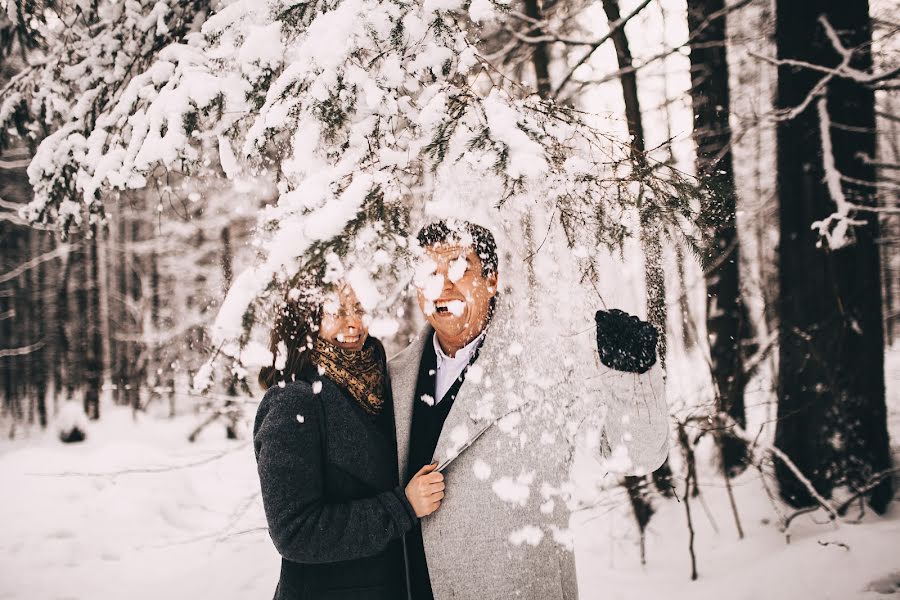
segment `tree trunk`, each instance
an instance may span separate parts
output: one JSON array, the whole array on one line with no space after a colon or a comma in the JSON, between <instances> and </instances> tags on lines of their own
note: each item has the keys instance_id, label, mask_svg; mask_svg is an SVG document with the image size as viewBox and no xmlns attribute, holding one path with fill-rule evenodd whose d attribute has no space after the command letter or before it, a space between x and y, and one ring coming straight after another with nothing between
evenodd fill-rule
<instances>
[{"instance_id":1,"label":"tree trunk","mask_svg":"<svg viewBox=\"0 0 900 600\"><path fill-rule=\"evenodd\" d=\"M661 364L665 366L667 325L664 274L662 264L662 250L658 226L650 212L642 210L640 215L641 229L641 241L645 259L645 274L647 301L647 319L658 331L658 351ZM617 28L612 35L619 68L623 73L620 77L625 107L627 126L631 139L631 155L637 169L642 170L646 167L644 130L637 90L636 74L632 69L632 56L624 28ZM625 480L635 517L643 538L643 531L653 512L646 489L642 482L643 478L627 476ZM664 494L671 494L671 470L667 461L651 475L657 487ZM611 29L621 18L618 0L602 0L603 7Z\"/></svg>"},{"instance_id":2,"label":"tree trunk","mask_svg":"<svg viewBox=\"0 0 900 600\"><path fill-rule=\"evenodd\" d=\"M851 226L852 242L842 247L816 246L820 240L810 226L836 212L836 199L843 195L858 205L874 205L872 188L835 180L838 173L857 180L874 181L873 168L860 160L859 153L875 156L874 92L851 80L835 78L800 114L779 123L777 160L781 242L779 262L780 353L776 445L790 456L821 494L828 496L836 486L858 487L891 465L886 419L883 339L877 217L869 211L850 213L864 224ZM850 65L861 70L871 70L871 27L867 2L828 1L812 3L781 0L776 3L776 40L779 59L792 59L834 68L841 59L827 37L820 16L833 25L847 48L858 48ZM782 65L778 73L778 107L787 109L799 106L825 74L818 71ZM809 506L816 502L784 465L776 462L781 496L794 506ZM868 494L869 503L879 513L885 511L892 497L892 481L887 477ZM827 127L828 121L849 127ZM827 156L822 150L834 148Z\"/></svg>"},{"instance_id":3,"label":"tree trunk","mask_svg":"<svg viewBox=\"0 0 900 600\"><path fill-rule=\"evenodd\" d=\"M115 274L116 296L118 300L118 307L116 311L116 331L122 334L130 333L130 326L128 274L130 266L128 251L128 234L129 230L122 209L122 200L117 203L115 217L118 221L115 225L117 232L114 246L116 250ZM115 387L116 403L120 405L129 405L128 387L129 383L128 346L129 342L124 339L114 337L113 344L113 349L115 369Z\"/></svg>"},{"instance_id":4,"label":"tree trunk","mask_svg":"<svg viewBox=\"0 0 900 600\"><path fill-rule=\"evenodd\" d=\"M100 317L98 241L97 237L98 233L94 232L86 242L86 259L85 264L87 276L85 281L87 310L84 314L86 319L85 334L85 348L84 367L85 377L84 406L85 412L90 419L95 420L99 419L100 413L100 396L102 381L102 339Z\"/></svg>"},{"instance_id":5,"label":"tree trunk","mask_svg":"<svg viewBox=\"0 0 900 600\"><path fill-rule=\"evenodd\" d=\"M741 300L739 265L739 246L736 227L736 199L729 122L728 66L726 56L726 21L724 0L687 0L688 27L691 34L691 93L694 122L693 134L697 151L696 165L698 177L708 189L701 211L701 224L706 242L705 270L707 331L710 350L712 377L715 383L717 411L726 413L744 428L746 424L744 398L745 381L741 342L747 334L748 317ZM733 435L719 435L719 441L724 469L732 476L746 467L746 443ZM722 16L701 26L708 17L718 11Z\"/></svg>"},{"instance_id":6,"label":"tree trunk","mask_svg":"<svg viewBox=\"0 0 900 600\"><path fill-rule=\"evenodd\" d=\"M79 317L87 315L88 308L87 291L89 272L87 265L87 240L81 239L79 244L71 254L71 270L70 275L65 284L70 287L69 300L63 324L70 333L66 363L67 376L66 378L67 400L74 400L76 391L83 388L85 375L85 359L87 355L87 340L88 336L87 319Z\"/></svg>"},{"instance_id":7,"label":"tree trunk","mask_svg":"<svg viewBox=\"0 0 900 600\"><path fill-rule=\"evenodd\" d=\"M664 274L662 266L662 251L659 231L653 215L641 210L641 241L645 257L645 277L647 292L647 320L656 327L659 333L658 350L661 364L665 365L667 345L666 341L667 327ZM631 68L633 61L627 37L624 28L618 28L613 32L612 37L616 52L623 94L628 132L631 139L631 154L636 167L641 170L646 169L645 140L641 112L637 89L636 72ZM611 29L621 18L618 0L602 0L602 4Z\"/></svg>"},{"instance_id":8,"label":"tree trunk","mask_svg":"<svg viewBox=\"0 0 900 600\"><path fill-rule=\"evenodd\" d=\"M532 60L535 71L536 90L539 96L543 99L548 99L551 93L551 86L549 72L549 55L547 42L538 42L533 45ZM543 19L543 14L537 0L525 0L525 14L532 19L539 21ZM540 27L529 28L528 37L540 37L544 35L543 29Z\"/></svg>"},{"instance_id":9,"label":"tree trunk","mask_svg":"<svg viewBox=\"0 0 900 600\"><path fill-rule=\"evenodd\" d=\"M33 357L33 391L37 414L38 422L43 429L48 424L46 401L49 375L48 370L47 355L50 342L47 338L47 322L45 293L46 263L41 262L34 269L31 291L34 311L33 337L35 341L43 344L35 350ZM33 246L32 256L39 256L48 250L49 245L45 244L46 234L39 232L34 232L35 240Z\"/></svg>"},{"instance_id":10,"label":"tree trunk","mask_svg":"<svg viewBox=\"0 0 900 600\"><path fill-rule=\"evenodd\" d=\"M17 322L23 333L22 338L25 344L30 345L38 342L40 338L37 331L37 321L34 309L35 296L40 294L36 289L35 274L34 269L30 269L19 277L20 289L21 319ZM37 411L36 398L36 352L32 351L22 357L23 369L19 375L21 380L22 394L27 401L27 412L26 421L29 426L34 424ZM24 232L23 239L24 243L21 258L23 263L38 255L35 231L29 228Z\"/></svg>"},{"instance_id":11,"label":"tree trunk","mask_svg":"<svg viewBox=\"0 0 900 600\"><path fill-rule=\"evenodd\" d=\"M230 233L230 228L226 225L221 231L222 253L221 262L223 273L223 282L226 290L230 287L233 275L232 266L232 251ZM239 427L239 420L237 416L239 409L239 405L230 400L225 401L226 425L226 435L227 439L238 439L240 434ZM235 397L238 395L237 388L237 375L231 374L226 392L227 397Z\"/></svg>"},{"instance_id":12,"label":"tree trunk","mask_svg":"<svg viewBox=\"0 0 900 600\"><path fill-rule=\"evenodd\" d=\"M14 347L15 342L14 331L14 288L11 286L0 289L0 312L6 315L0 322L0 329L5 346ZM14 357L10 356L0 359L0 366L3 380L4 392L2 416L14 415L14 407L16 399ZM1 261L4 267L8 266L7 261Z\"/></svg>"},{"instance_id":13,"label":"tree trunk","mask_svg":"<svg viewBox=\"0 0 900 600\"><path fill-rule=\"evenodd\" d=\"M76 250L72 248L63 258L63 265L57 283L57 292L55 298L54 322L56 339L53 367L54 371L54 409L58 408L59 399L63 394L64 388L67 392L70 388L71 372L71 367L67 362L69 358L70 342L67 327L69 308L69 289L68 282L70 278ZM69 392L68 398L72 397Z\"/></svg>"},{"instance_id":14,"label":"tree trunk","mask_svg":"<svg viewBox=\"0 0 900 600\"><path fill-rule=\"evenodd\" d=\"M159 257L155 247L151 252L149 258L149 268L150 306L149 321L145 321L144 334L145 343L148 347L150 358L148 368L149 399L148 404L161 398L160 391L162 387L161 376L161 349L159 339L161 324L160 320L161 298L160 286Z\"/></svg>"},{"instance_id":15,"label":"tree trunk","mask_svg":"<svg viewBox=\"0 0 900 600\"><path fill-rule=\"evenodd\" d=\"M126 397L135 414L141 407L140 392L145 381L146 367L146 359L142 350L142 345L133 339L143 330L143 317L137 312L142 295L142 285L140 273L141 266L137 255L133 250L133 245L141 241L141 229L139 219L132 219L130 223L130 232L128 248L126 255L126 265L127 297L130 304L130 316L128 333L132 334L132 339L127 342L127 371Z\"/></svg>"},{"instance_id":16,"label":"tree trunk","mask_svg":"<svg viewBox=\"0 0 900 600\"><path fill-rule=\"evenodd\" d=\"M97 247L97 295L99 324L98 331L101 341L101 370L102 392L101 396L104 401L111 402L113 398L112 363L112 350L110 314L110 240L108 231L104 230L98 234Z\"/></svg>"}]
</instances>

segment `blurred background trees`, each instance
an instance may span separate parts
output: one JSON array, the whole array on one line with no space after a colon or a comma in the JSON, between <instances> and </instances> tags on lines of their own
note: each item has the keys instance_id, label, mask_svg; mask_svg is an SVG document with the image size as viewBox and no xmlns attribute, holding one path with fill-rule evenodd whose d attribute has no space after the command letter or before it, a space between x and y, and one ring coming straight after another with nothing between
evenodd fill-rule
<instances>
[{"instance_id":1,"label":"blurred background trees","mask_svg":"<svg viewBox=\"0 0 900 600\"><path fill-rule=\"evenodd\" d=\"M632 175L667 166L692 175L701 194L688 212L674 200L668 215L656 205L640 213L640 241L623 250L628 273L619 284L625 297L630 289L662 332L660 351L669 365L673 416L689 440L714 439L715 455L728 478L755 461L747 436L774 440L825 497L837 486L868 490L875 510L883 510L892 495L884 393L884 353L900 336L900 230L897 199L900 154L900 102L897 97L900 40L894 2L765 3L758 0L583 0L572 2L517 0L492 6L497 18L483 18L464 4L487 77L472 80L472 87L486 93L489 87L612 118L612 135L629 145ZM121 404L140 412L156 406L165 414L211 408L198 422L221 416L232 436L239 411L237 370L201 399L191 389L191 380L208 356L222 350L213 346L208 329L235 275L256 256L250 241L260 209L279 195L274 182L263 177L243 185L214 160L185 171L156 167L142 190L104 194L66 239L18 210L34 197L26 170L42 140L64 128L92 131L125 84L146 71L167 44L187 41L219 7L215 2L168 2L166 12L141 18L127 12L83 12L77 3L12 1L0 24L2 95L0 145L0 373L3 384L3 422L10 437L32 426L46 427L64 400L80 401L91 418L101 418L104 405ZM783 462L773 461L782 496L797 507L814 502L809 489ZM650 517L651 487L644 479L628 482L636 518L643 526ZM708 367L697 385L697 373L679 373L695 358ZM670 471L655 478L657 489L668 494ZM53 185L75 187L68 173L58 173ZM541 235L526 223L533 248Z\"/></svg>"}]
</instances>

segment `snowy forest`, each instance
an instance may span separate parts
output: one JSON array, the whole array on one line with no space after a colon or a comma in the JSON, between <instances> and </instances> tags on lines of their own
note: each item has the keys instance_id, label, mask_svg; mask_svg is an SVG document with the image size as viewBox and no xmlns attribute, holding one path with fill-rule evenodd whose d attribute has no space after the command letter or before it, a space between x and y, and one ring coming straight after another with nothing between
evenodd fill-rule
<instances>
[{"instance_id":1,"label":"snowy forest","mask_svg":"<svg viewBox=\"0 0 900 600\"><path fill-rule=\"evenodd\" d=\"M900 593L900 263L900 2L894 0L128 0L0 0L0 468L0 598L270 598L279 577L279 557L269 538L254 457L252 426L263 392L256 374L276 359L268 337L286 296L311 281L349 281L390 356L406 347L425 322L416 303L416 232L438 218L464 218L490 228L498 240L500 290L517 307L523 353L567 386L589 310L618 308L654 324L666 382L670 436L667 462L647 476L585 477L571 524L580 599L710 598L871 599ZM575 458L576 472L598 472L590 457Z\"/></svg>"}]
</instances>

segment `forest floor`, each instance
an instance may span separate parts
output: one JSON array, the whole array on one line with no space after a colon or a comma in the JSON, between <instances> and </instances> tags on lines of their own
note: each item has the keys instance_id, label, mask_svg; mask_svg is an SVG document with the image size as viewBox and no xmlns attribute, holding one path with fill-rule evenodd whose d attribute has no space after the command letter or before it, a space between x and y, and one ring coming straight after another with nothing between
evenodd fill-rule
<instances>
[{"instance_id":1,"label":"forest floor","mask_svg":"<svg viewBox=\"0 0 900 600\"><path fill-rule=\"evenodd\" d=\"M265 529L251 443L222 440L222 427L209 428L193 445L185 440L200 418L190 414L170 420L146 415L135 421L130 411L109 407L100 422L91 424L86 442L62 445L49 430L0 444L0 599L18 600L188 599L248 600L272 597L280 562ZM699 579L691 582L685 505L676 499L659 500L647 533L645 565L641 565L633 517L618 487L602 505L577 516L576 551L581 596L585 600L643 599L874 599L900 595L900 504L894 502L886 516L853 514L833 524L820 511L798 518L791 526L790 543L779 529L779 517L755 470L749 470L733 481L735 499L745 536L739 540L723 481L709 460L699 464L701 497L691 501ZM896 462L900 462L900 346L887 356L889 416Z\"/></svg>"}]
</instances>

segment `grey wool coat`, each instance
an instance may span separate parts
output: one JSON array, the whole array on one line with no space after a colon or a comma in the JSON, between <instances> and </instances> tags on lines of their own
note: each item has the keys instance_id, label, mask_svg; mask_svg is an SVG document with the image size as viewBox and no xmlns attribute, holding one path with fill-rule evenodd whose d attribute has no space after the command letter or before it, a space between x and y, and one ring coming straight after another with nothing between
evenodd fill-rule
<instances>
[{"instance_id":1,"label":"grey wool coat","mask_svg":"<svg viewBox=\"0 0 900 600\"><path fill-rule=\"evenodd\" d=\"M578 598L572 536L568 528L570 511L578 508L569 474L576 446L582 445L602 460L606 470L629 474L646 474L662 465L668 453L668 419L662 371L658 364L642 375L608 370L597 359L595 336L579 341L536 339L502 314L511 309L498 306L476 363L470 368L442 429L433 459L440 461L451 460L444 469L447 495L438 511L420 521L433 594L436 600L514 599L535 600ZM389 361L395 411L399 473L406 473L414 397L424 344L432 344L433 330L428 326L408 347Z\"/></svg>"}]
</instances>

